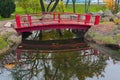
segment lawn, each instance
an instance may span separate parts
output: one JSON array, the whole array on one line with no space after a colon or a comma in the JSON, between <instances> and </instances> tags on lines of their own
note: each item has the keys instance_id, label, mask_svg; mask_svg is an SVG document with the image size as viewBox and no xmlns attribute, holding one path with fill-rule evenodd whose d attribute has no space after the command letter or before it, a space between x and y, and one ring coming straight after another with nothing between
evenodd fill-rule
<instances>
[{"instance_id":1,"label":"lawn","mask_svg":"<svg viewBox=\"0 0 120 80\"><path fill-rule=\"evenodd\" d=\"M104 12L105 8L106 10L105 5L104 5L90 4L92 5L89 7L89 12L97 12L101 10L103 10ZM85 8L84 4L76 4L76 13L81 13L81 14L85 13ZM68 12L73 12L72 8L72 4L69 4L65 11Z\"/></svg>"}]
</instances>

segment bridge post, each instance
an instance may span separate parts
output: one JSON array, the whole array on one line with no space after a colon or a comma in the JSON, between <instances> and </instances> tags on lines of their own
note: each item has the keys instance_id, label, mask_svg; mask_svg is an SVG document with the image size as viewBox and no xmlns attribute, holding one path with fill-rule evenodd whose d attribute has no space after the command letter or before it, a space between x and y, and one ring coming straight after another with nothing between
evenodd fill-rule
<instances>
[{"instance_id":1,"label":"bridge post","mask_svg":"<svg viewBox=\"0 0 120 80\"><path fill-rule=\"evenodd\" d=\"M31 27L32 25L32 20L30 15L28 15L28 20Z\"/></svg>"},{"instance_id":2,"label":"bridge post","mask_svg":"<svg viewBox=\"0 0 120 80\"><path fill-rule=\"evenodd\" d=\"M80 19L80 14L78 14L77 22L78 21L79 23Z\"/></svg>"},{"instance_id":3,"label":"bridge post","mask_svg":"<svg viewBox=\"0 0 120 80\"><path fill-rule=\"evenodd\" d=\"M97 16L96 14L95 19L94 25L95 25L99 24L100 20L100 16L98 14Z\"/></svg>"},{"instance_id":4,"label":"bridge post","mask_svg":"<svg viewBox=\"0 0 120 80\"><path fill-rule=\"evenodd\" d=\"M60 23L60 13L58 13L58 23Z\"/></svg>"},{"instance_id":5,"label":"bridge post","mask_svg":"<svg viewBox=\"0 0 120 80\"><path fill-rule=\"evenodd\" d=\"M90 22L91 15L90 14L86 14L85 17L85 24Z\"/></svg>"},{"instance_id":6,"label":"bridge post","mask_svg":"<svg viewBox=\"0 0 120 80\"><path fill-rule=\"evenodd\" d=\"M20 28L21 27L20 16L18 15L14 16L16 17L16 22L17 28Z\"/></svg>"},{"instance_id":7,"label":"bridge post","mask_svg":"<svg viewBox=\"0 0 120 80\"><path fill-rule=\"evenodd\" d=\"M56 13L53 13L53 19L54 21L56 17Z\"/></svg>"}]
</instances>

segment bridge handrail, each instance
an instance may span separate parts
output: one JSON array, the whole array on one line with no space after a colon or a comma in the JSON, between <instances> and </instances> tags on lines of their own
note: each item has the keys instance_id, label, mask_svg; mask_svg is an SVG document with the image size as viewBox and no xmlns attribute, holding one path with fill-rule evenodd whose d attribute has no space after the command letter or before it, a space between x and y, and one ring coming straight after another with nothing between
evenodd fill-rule
<instances>
[{"instance_id":1,"label":"bridge handrail","mask_svg":"<svg viewBox=\"0 0 120 80\"><path fill-rule=\"evenodd\" d=\"M25 23L29 24L26 26L30 27L34 24L33 23L37 22L41 22L48 21L48 22L52 21L56 21L58 25L59 23L60 25L61 21L68 20L69 21L70 20L74 20L79 24L81 23L78 23L82 21L81 18L82 16L84 19L84 24L91 24L95 25L99 24L100 18L100 16L98 15L92 16L89 14L81 14L67 13L43 13L43 17L42 17L39 19L36 18L36 19L32 16L30 14L22 15L18 15L17 13L16 18L16 26L17 28L26 27L22 24L27 24ZM91 21L91 17L94 17L95 18L93 24ZM68 16L69 15L70 15L69 19L67 16L65 19L65 17L62 18L63 15ZM49 17L44 17L47 16ZM50 17L51 15L51 19Z\"/></svg>"}]
</instances>

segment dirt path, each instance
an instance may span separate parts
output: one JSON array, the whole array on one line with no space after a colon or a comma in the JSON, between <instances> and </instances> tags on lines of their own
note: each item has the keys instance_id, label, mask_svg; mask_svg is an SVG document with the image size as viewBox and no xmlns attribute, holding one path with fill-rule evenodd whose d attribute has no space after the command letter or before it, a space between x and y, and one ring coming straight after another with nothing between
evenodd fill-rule
<instances>
[{"instance_id":1,"label":"dirt path","mask_svg":"<svg viewBox=\"0 0 120 80\"><path fill-rule=\"evenodd\" d=\"M0 27L3 27L7 22L11 22L14 23L15 21L13 18L12 20L8 20L0 21Z\"/></svg>"}]
</instances>

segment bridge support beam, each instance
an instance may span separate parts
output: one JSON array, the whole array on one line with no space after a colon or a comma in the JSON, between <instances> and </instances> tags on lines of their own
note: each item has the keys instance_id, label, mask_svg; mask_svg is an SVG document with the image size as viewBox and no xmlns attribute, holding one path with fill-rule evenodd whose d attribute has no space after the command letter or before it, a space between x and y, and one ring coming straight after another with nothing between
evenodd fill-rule
<instances>
[{"instance_id":1,"label":"bridge support beam","mask_svg":"<svg viewBox=\"0 0 120 80\"><path fill-rule=\"evenodd\" d=\"M21 22L20 17L19 15L14 16L16 17L16 22L17 28L20 28L21 27L21 23L20 20Z\"/></svg>"},{"instance_id":2,"label":"bridge support beam","mask_svg":"<svg viewBox=\"0 0 120 80\"><path fill-rule=\"evenodd\" d=\"M95 20L94 25L98 25L100 21L100 16L98 14L96 17L95 15Z\"/></svg>"},{"instance_id":3,"label":"bridge support beam","mask_svg":"<svg viewBox=\"0 0 120 80\"><path fill-rule=\"evenodd\" d=\"M90 23L91 15L90 14L86 14L85 17L85 24Z\"/></svg>"},{"instance_id":4,"label":"bridge support beam","mask_svg":"<svg viewBox=\"0 0 120 80\"><path fill-rule=\"evenodd\" d=\"M60 23L60 13L58 13L58 23Z\"/></svg>"}]
</instances>

